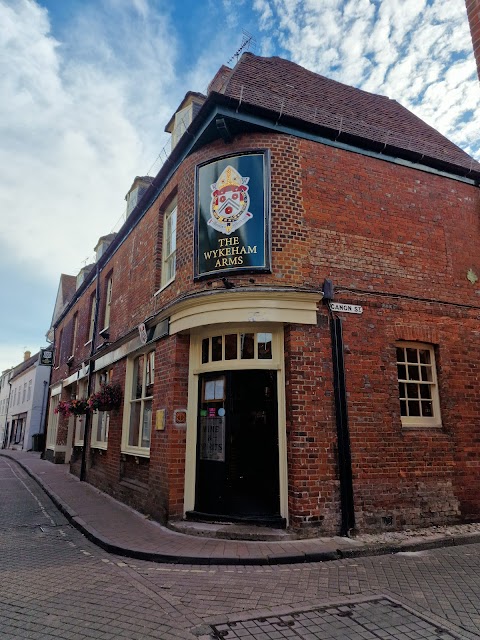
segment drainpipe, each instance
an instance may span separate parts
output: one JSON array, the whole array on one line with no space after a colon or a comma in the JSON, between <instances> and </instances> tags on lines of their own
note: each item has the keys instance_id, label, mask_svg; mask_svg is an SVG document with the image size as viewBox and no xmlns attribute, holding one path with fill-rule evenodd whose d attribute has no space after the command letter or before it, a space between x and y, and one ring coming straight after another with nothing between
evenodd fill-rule
<instances>
[{"instance_id":1,"label":"drainpipe","mask_svg":"<svg viewBox=\"0 0 480 640\"><path fill-rule=\"evenodd\" d=\"M355 528L355 520L353 486L351 454L348 417L344 361L344 348L341 319L331 315L330 320L334 382L335 410L336 416L340 489L341 511L341 535L349 537Z\"/></svg>"},{"instance_id":2,"label":"drainpipe","mask_svg":"<svg viewBox=\"0 0 480 640\"><path fill-rule=\"evenodd\" d=\"M96 272L95 311L91 345L88 363L87 397L89 397L93 390L93 378L94 374L93 370L95 349L100 302L100 270L97 263ZM89 436L91 424L92 411L88 411L85 415L84 436L81 464L80 477L80 481L86 481L87 469L87 448L90 440Z\"/></svg>"}]
</instances>

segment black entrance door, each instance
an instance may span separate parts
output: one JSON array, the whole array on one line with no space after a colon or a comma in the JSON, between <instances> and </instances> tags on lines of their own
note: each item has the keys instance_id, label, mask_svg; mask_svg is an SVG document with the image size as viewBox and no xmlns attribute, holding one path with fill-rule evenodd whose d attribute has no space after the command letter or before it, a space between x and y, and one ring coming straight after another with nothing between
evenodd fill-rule
<instances>
[{"instance_id":1,"label":"black entrance door","mask_svg":"<svg viewBox=\"0 0 480 640\"><path fill-rule=\"evenodd\" d=\"M195 511L222 519L266 521L279 519L279 476L276 372L261 370L219 372L201 375L199 387L199 402L196 493Z\"/></svg>"}]
</instances>

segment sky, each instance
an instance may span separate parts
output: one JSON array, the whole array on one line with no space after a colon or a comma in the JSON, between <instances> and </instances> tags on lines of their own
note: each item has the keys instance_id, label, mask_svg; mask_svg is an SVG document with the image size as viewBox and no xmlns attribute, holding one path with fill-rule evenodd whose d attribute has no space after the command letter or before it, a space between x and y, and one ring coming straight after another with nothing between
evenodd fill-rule
<instances>
[{"instance_id":1,"label":"sky","mask_svg":"<svg viewBox=\"0 0 480 640\"><path fill-rule=\"evenodd\" d=\"M247 49L264 56L279 55L335 80L395 99L480 161L480 136L474 113L480 113L480 93L464 0L0 0L0 276L2 300L0 307L0 371L22 362L25 349L34 353L46 343L61 272L73 275L92 260L98 238L119 228L125 209L125 195L136 175L156 175L170 141L163 129L188 90L203 92L221 64L233 65L245 31L253 37Z\"/></svg>"}]
</instances>

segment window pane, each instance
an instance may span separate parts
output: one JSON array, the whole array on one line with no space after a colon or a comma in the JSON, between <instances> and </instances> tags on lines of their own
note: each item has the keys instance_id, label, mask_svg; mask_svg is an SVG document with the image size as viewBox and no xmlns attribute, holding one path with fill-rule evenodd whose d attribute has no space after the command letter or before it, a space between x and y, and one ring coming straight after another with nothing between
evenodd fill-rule
<instances>
[{"instance_id":1,"label":"window pane","mask_svg":"<svg viewBox=\"0 0 480 640\"><path fill-rule=\"evenodd\" d=\"M398 372L398 376L399 380L406 380L406 369L405 365L397 365Z\"/></svg>"},{"instance_id":2,"label":"window pane","mask_svg":"<svg viewBox=\"0 0 480 640\"><path fill-rule=\"evenodd\" d=\"M397 355L397 361L399 362L403 362L405 361L404 350L403 348L397 347L396 351Z\"/></svg>"},{"instance_id":3,"label":"window pane","mask_svg":"<svg viewBox=\"0 0 480 640\"><path fill-rule=\"evenodd\" d=\"M403 383L399 383L399 396L401 399L406 398L406 391L405 384Z\"/></svg>"},{"instance_id":4,"label":"window pane","mask_svg":"<svg viewBox=\"0 0 480 640\"><path fill-rule=\"evenodd\" d=\"M409 416L420 416L420 403L417 401L409 401L408 404L408 412Z\"/></svg>"},{"instance_id":5,"label":"window pane","mask_svg":"<svg viewBox=\"0 0 480 640\"><path fill-rule=\"evenodd\" d=\"M230 360L237 359L238 356L237 351L237 334L230 334L225 336L225 359Z\"/></svg>"},{"instance_id":6,"label":"window pane","mask_svg":"<svg viewBox=\"0 0 480 640\"><path fill-rule=\"evenodd\" d=\"M409 380L419 380L420 378L419 373L418 366L413 365L409 365L408 368L408 376Z\"/></svg>"},{"instance_id":7,"label":"window pane","mask_svg":"<svg viewBox=\"0 0 480 640\"><path fill-rule=\"evenodd\" d=\"M421 367L421 378L423 381L427 381L431 382L432 380L432 371L430 367Z\"/></svg>"},{"instance_id":8,"label":"window pane","mask_svg":"<svg viewBox=\"0 0 480 640\"><path fill-rule=\"evenodd\" d=\"M209 360L209 338L204 338L202 341L202 363L207 363Z\"/></svg>"},{"instance_id":9,"label":"window pane","mask_svg":"<svg viewBox=\"0 0 480 640\"><path fill-rule=\"evenodd\" d=\"M212 337L212 361L218 361L222 360L222 336L214 336L216 337Z\"/></svg>"},{"instance_id":10,"label":"window pane","mask_svg":"<svg viewBox=\"0 0 480 640\"><path fill-rule=\"evenodd\" d=\"M152 400L144 401L143 421L142 426L142 434L141 447L150 447L150 437L152 421Z\"/></svg>"},{"instance_id":11,"label":"window pane","mask_svg":"<svg viewBox=\"0 0 480 640\"><path fill-rule=\"evenodd\" d=\"M167 280L171 280L175 276L176 262L176 254L173 254L168 260L166 264L167 270Z\"/></svg>"},{"instance_id":12,"label":"window pane","mask_svg":"<svg viewBox=\"0 0 480 640\"><path fill-rule=\"evenodd\" d=\"M254 333L248 333L246 334L240 334L241 348L241 359L254 359Z\"/></svg>"},{"instance_id":13,"label":"window pane","mask_svg":"<svg viewBox=\"0 0 480 640\"><path fill-rule=\"evenodd\" d=\"M401 416L407 416L407 405L405 401L403 399L400 403L401 412Z\"/></svg>"},{"instance_id":14,"label":"window pane","mask_svg":"<svg viewBox=\"0 0 480 640\"><path fill-rule=\"evenodd\" d=\"M422 401L421 405L422 407L422 415L425 417L432 417L433 415L433 409L432 402L428 401Z\"/></svg>"},{"instance_id":15,"label":"window pane","mask_svg":"<svg viewBox=\"0 0 480 640\"><path fill-rule=\"evenodd\" d=\"M142 355L135 359L134 364L133 380L132 389L132 399L138 399L142 397L143 376L144 364L144 356Z\"/></svg>"},{"instance_id":16,"label":"window pane","mask_svg":"<svg viewBox=\"0 0 480 640\"><path fill-rule=\"evenodd\" d=\"M147 369L146 372L146 378L145 397L151 397L153 394L154 370L154 360L155 352L151 352L147 355L146 362Z\"/></svg>"},{"instance_id":17,"label":"window pane","mask_svg":"<svg viewBox=\"0 0 480 640\"><path fill-rule=\"evenodd\" d=\"M408 384L406 385L407 389L407 392L408 398L418 398L419 393L418 392L418 385L416 384Z\"/></svg>"},{"instance_id":18,"label":"window pane","mask_svg":"<svg viewBox=\"0 0 480 640\"><path fill-rule=\"evenodd\" d=\"M130 416L130 420L129 439L128 444L131 446L138 446L139 442L140 416L141 402L132 402L131 405Z\"/></svg>"},{"instance_id":19,"label":"window pane","mask_svg":"<svg viewBox=\"0 0 480 640\"><path fill-rule=\"evenodd\" d=\"M431 390L429 385L421 385L420 388L420 396L422 399L431 400Z\"/></svg>"},{"instance_id":20,"label":"window pane","mask_svg":"<svg viewBox=\"0 0 480 640\"><path fill-rule=\"evenodd\" d=\"M83 441L84 439L85 427L85 419L84 421L85 416L81 415L82 416L76 416L77 426L76 424L77 430L77 435L78 433L77 439Z\"/></svg>"},{"instance_id":21,"label":"window pane","mask_svg":"<svg viewBox=\"0 0 480 640\"><path fill-rule=\"evenodd\" d=\"M106 438L105 439L104 433L105 435L105 430L106 420L108 413L103 411L99 411L101 412L98 412L98 418L97 429L96 440L99 442L104 442Z\"/></svg>"},{"instance_id":22,"label":"window pane","mask_svg":"<svg viewBox=\"0 0 480 640\"><path fill-rule=\"evenodd\" d=\"M419 359L420 363L425 364L431 364L430 352L429 350L425 350L421 349L423 350L419 350Z\"/></svg>"},{"instance_id":23,"label":"window pane","mask_svg":"<svg viewBox=\"0 0 480 640\"><path fill-rule=\"evenodd\" d=\"M411 348L407 348L406 351L407 358L407 362L413 363L417 363L417 349Z\"/></svg>"},{"instance_id":24,"label":"window pane","mask_svg":"<svg viewBox=\"0 0 480 640\"><path fill-rule=\"evenodd\" d=\"M258 359L272 359L272 333L257 333L258 351Z\"/></svg>"}]
</instances>

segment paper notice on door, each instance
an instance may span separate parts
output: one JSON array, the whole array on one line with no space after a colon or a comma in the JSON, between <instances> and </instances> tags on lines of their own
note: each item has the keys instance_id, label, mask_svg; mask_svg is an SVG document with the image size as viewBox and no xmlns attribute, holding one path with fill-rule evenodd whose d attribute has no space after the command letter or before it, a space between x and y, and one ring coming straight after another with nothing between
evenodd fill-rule
<instances>
[{"instance_id":1,"label":"paper notice on door","mask_svg":"<svg viewBox=\"0 0 480 640\"><path fill-rule=\"evenodd\" d=\"M222 375L222 377L214 380L209 380L205 382L204 393L204 401L223 400L224 398L225 379Z\"/></svg>"},{"instance_id":2,"label":"paper notice on door","mask_svg":"<svg viewBox=\"0 0 480 640\"><path fill-rule=\"evenodd\" d=\"M221 417L200 417L200 459L204 460L217 461L225 461L225 418Z\"/></svg>"}]
</instances>

